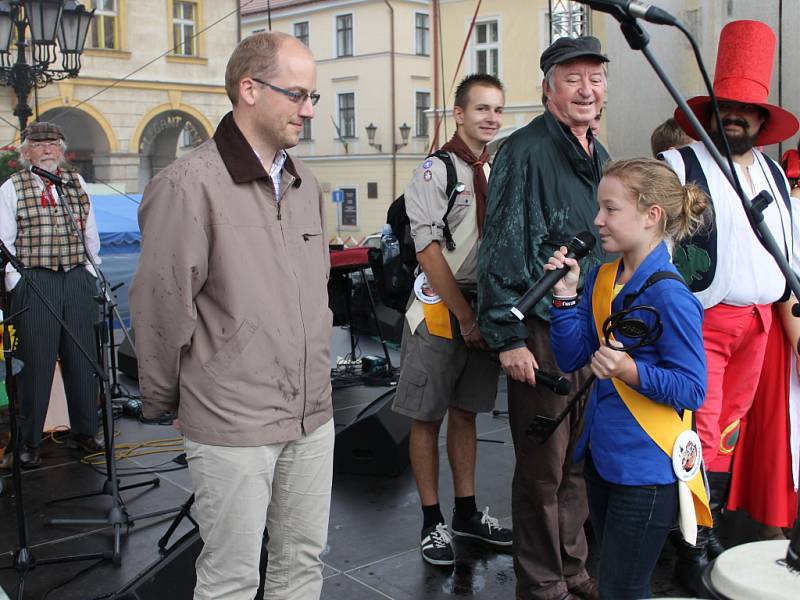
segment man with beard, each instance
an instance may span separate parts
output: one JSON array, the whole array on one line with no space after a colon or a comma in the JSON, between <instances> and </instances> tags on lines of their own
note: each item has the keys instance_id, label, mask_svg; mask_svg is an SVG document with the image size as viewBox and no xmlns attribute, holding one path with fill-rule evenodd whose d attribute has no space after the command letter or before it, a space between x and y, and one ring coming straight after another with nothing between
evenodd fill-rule
<instances>
[{"instance_id":1,"label":"man with beard","mask_svg":"<svg viewBox=\"0 0 800 600\"><path fill-rule=\"evenodd\" d=\"M39 449L57 358L61 361L72 432L69 444L94 453L104 448L94 437L98 427L97 408L98 385L92 367L39 297L28 286L34 284L64 320L84 349L91 355L95 354L94 326L99 314L94 297L97 292L96 275L86 255L87 249L98 264L100 244L94 213L82 178L77 173L60 171L66 148L63 134L57 124L46 122L34 122L22 132L21 158L24 167L35 166L60 175L69 181L63 188L63 199L53 188L53 184L32 173L26 168L15 173L0 187L0 236L6 246L25 266L25 279L8 263L5 276L6 287L11 293L9 313L29 309L13 320L18 342L15 354L26 364L18 377L21 413L25 420L20 449L20 467L32 468L41 464ZM62 200L67 201L81 234L74 230L69 212L62 205Z\"/></svg>"},{"instance_id":2,"label":"man with beard","mask_svg":"<svg viewBox=\"0 0 800 600\"><path fill-rule=\"evenodd\" d=\"M678 150L671 149L661 154L683 181L692 181L708 192L713 205L706 230L674 249L673 260L705 309L703 331L708 373L708 387L705 403L696 413L696 425L708 474L714 523L717 528L728 493L731 461L738 437L740 422L752 404L762 365L771 318L771 304L784 298L786 283L776 264L757 239L741 207L740 199L700 141ZM720 132L711 116L709 97L694 97L687 102L718 148L722 151L724 134L730 147L735 169L744 191L751 199L764 189L774 198L762 215L787 260L791 258L793 237L788 184L778 165L753 147L777 143L790 137L799 129L796 116L767 102L776 38L770 27L758 21L736 21L725 26L721 31L714 85L724 129ZM693 592L708 558L714 558L724 550L713 529L699 531L697 547L680 547L676 577ZM674 115L681 127L693 138L699 138L680 109Z\"/></svg>"}]
</instances>

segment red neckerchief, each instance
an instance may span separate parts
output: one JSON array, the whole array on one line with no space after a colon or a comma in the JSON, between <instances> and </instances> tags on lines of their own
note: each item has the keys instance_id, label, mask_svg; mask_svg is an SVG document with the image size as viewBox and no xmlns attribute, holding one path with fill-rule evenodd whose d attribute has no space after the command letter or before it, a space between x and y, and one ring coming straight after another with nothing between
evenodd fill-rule
<instances>
[{"instance_id":1,"label":"red neckerchief","mask_svg":"<svg viewBox=\"0 0 800 600\"><path fill-rule=\"evenodd\" d=\"M47 208L49 206L53 208L57 206L56 200L52 190L53 186L52 182L41 179L44 186L41 197L41 204L43 208ZM61 170L59 167L56 171L57 176L61 174Z\"/></svg>"},{"instance_id":2,"label":"red neckerchief","mask_svg":"<svg viewBox=\"0 0 800 600\"><path fill-rule=\"evenodd\" d=\"M473 171L473 187L475 192L478 230L479 238L482 238L484 224L486 212L486 197L488 190L488 184L483 167L489 158L488 150L484 147L482 154L477 159L472 151L458 134L454 134L450 141L444 144L441 149L452 153L472 167Z\"/></svg>"}]
</instances>

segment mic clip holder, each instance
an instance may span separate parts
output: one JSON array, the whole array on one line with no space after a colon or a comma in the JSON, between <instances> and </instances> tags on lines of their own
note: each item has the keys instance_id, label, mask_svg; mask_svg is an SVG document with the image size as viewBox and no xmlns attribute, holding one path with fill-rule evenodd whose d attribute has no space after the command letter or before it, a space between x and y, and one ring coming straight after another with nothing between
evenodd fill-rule
<instances>
[{"instance_id":1,"label":"mic clip holder","mask_svg":"<svg viewBox=\"0 0 800 600\"><path fill-rule=\"evenodd\" d=\"M654 307L647 305L637 305L609 315L603 323L602 330L606 345L616 351L625 352L653 343L659 338L663 330L659 313ZM553 419L542 415L536 415L526 431L526 435L541 444L545 443L572 411L588 393L596 379L595 375L591 374L557 417ZM620 346L611 346L610 339L616 331L628 338L632 338L633 342ZM630 316L635 311L645 312L655 315L655 322L650 326L642 319Z\"/></svg>"}]
</instances>

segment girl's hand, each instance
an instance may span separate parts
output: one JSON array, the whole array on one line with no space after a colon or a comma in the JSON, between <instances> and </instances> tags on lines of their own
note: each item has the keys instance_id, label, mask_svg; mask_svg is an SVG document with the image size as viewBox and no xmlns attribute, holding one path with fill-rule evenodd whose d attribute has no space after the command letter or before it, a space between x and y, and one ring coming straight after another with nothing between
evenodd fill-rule
<instances>
[{"instance_id":1,"label":"girl's hand","mask_svg":"<svg viewBox=\"0 0 800 600\"><path fill-rule=\"evenodd\" d=\"M594 354L591 363L591 371L600 379L609 379L614 377L632 386L639 386L638 370L634 361L627 353L616 350L608 346L601 346ZM610 343L613 346L622 347L618 342L611 340Z\"/></svg>"},{"instance_id":2,"label":"girl's hand","mask_svg":"<svg viewBox=\"0 0 800 600\"><path fill-rule=\"evenodd\" d=\"M579 281L580 269L577 259L571 258L567 258L568 249L565 245L558 249L543 267L545 271L555 270L564 267L569 269L566 275L562 278L554 285L553 290L554 296L577 296L577 286Z\"/></svg>"}]
</instances>

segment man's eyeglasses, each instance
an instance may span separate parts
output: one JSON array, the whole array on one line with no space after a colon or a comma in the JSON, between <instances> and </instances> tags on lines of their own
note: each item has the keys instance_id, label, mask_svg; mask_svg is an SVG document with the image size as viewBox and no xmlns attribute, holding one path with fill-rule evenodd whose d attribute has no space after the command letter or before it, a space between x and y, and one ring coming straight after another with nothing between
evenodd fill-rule
<instances>
[{"instance_id":1,"label":"man's eyeglasses","mask_svg":"<svg viewBox=\"0 0 800 600\"><path fill-rule=\"evenodd\" d=\"M60 147L61 143L59 140L55 140L51 141L35 141L29 143L30 147L37 149L43 149L47 147Z\"/></svg>"},{"instance_id":2,"label":"man's eyeglasses","mask_svg":"<svg viewBox=\"0 0 800 600\"><path fill-rule=\"evenodd\" d=\"M261 80L255 77L251 77L251 79L262 85L266 86L277 92L281 93L288 97L293 102L297 104L303 104L308 99L310 99L312 105L316 105L320 98L320 93L296 92L282 88Z\"/></svg>"}]
</instances>

